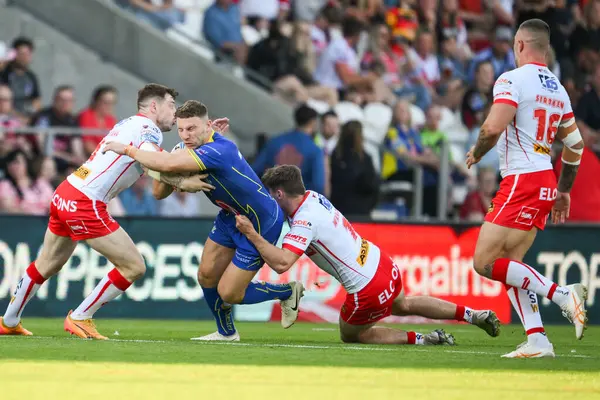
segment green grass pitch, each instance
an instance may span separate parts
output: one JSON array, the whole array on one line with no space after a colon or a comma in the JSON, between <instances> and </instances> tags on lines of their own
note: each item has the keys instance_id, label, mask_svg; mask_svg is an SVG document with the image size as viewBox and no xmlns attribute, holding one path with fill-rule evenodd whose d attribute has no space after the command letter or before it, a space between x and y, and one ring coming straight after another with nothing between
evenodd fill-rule
<instances>
[{"instance_id":1,"label":"green grass pitch","mask_svg":"<svg viewBox=\"0 0 600 400\"><path fill-rule=\"evenodd\" d=\"M482 331L467 325L450 325L443 328L455 335L458 346L375 346L340 343L337 325L298 323L286 331L275 323L236 323L243 340L238 343L203 343L189 341L190 337L203 335L214 331L214 322L133 320L98 320L99 332L111 337L110 341L91 341L72 338L62 329L62 319L24 319L24 326L34 333L35 337L0 337L0 399L109 399L173 399L186 397L204 399L349 399L371 397L367 399L511 399L600 399L600 327L590 327L583 341L576 341L572 326L552 326L547 329L558 356L554 359L506 360L499 356L513 350L524 338L521 327L516 325L504 326L499 338L490 338ZM402 326L424 333L441 326Z\"/></svg>"}]
</instances>

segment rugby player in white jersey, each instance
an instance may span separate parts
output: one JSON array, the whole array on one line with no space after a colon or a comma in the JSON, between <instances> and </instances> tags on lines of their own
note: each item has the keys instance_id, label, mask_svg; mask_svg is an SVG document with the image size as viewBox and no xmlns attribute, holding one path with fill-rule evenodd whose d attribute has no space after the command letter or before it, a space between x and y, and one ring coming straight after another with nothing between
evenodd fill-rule
<instances>
[{"instance_id":1,"label":"rugby player in white jersey","mask_svg":"<svg viewBox=\"0 0 600 400\"><path fill-rule=\"evenodd\" d=\"M556 76L545 66L549 50L550 27L540 19L532 19L521 24L514 41L514 51L518 68L500 75L493 88L494 100L491 110L481 129L477 144L468 152L466 164L469 168L497 144L500 157L500 168L503 179L499 191L491 204L478 238L474 258L474 268L480 275L505 283L510 300L524 326L528 340L503 357L514 358L554 357L554 350L545 333L540 316L537 295L545 296L561 308L564 316L575 325L577 340L582 338L586 320L585 304L587 289L581 284L559 286L522 262L539 229L543 230L550 212L554 223L562 223L569 217L570 199L569 193L573 185L584 148L584 144L576 124L568 95ZM563 168L557 184L550 157L551 147L556 138L563 142L562 160Z\"/></svg>"},{"instance_id":2,"label":"rugby player in white jersey","mask_svg":"<svg viewBox=\"0 0 600 400\"><path fill-rule=\"evenodd\" d=\"M375 325L378 321L392 314L398 316L415 315L436 319L465 321L478 326L492 336L499 335L499 322L494 312L487 310L479 311L428 296L405 297L400 271L389 256L385 254L374 244L361 237L344 217L323 195L305 189L299 167L284 165L268 169L261 179L287 216L291 231L284 237L282 248L276 247L260 236L246 217L236 216L236 226L255 246L270 267L278 273L284 273L305 253L316 265L339 281L348 293L340 314L340 332L342 341L375 344L409 344L422 345L454 344L454 338L440 329L427 334L399 330Z\"/></svg>"},{"instance_id":3,"label":"rugby player in white jersey","mask_svg":"<svg viewBox=\"0 0 600 400\"><path fill-rule=\"evenodd\" d=\"M107 203L121 192L131 186L144 172L140 164L130 158L99 151L105 142L115 141L130 144L138 148L159 152L163 137L163 132L171 130L175 122L175 90L158 84L148 84L138 92L138 114L119 122L102 141L86 162L58 186L52 198L48 228L45 234L42 250L38 258L30 264L19 283L3 317L0 317L0 335L33 335L20 324L23 308L46 280L59 272L72 254L79 240L85 240L89 246L107 258L114 266L79 307L67 316L64 323L65 330L81 338L108 339L98 332L92 319L95 312L103 305L119 296L135 281L144 275L146 267L143 259L131 238L107 212ZM211 190L211 186L202 181L205 175L197 175L186 177L162 174L161 180L186 191Z\"/></svg>"}]
</instances>

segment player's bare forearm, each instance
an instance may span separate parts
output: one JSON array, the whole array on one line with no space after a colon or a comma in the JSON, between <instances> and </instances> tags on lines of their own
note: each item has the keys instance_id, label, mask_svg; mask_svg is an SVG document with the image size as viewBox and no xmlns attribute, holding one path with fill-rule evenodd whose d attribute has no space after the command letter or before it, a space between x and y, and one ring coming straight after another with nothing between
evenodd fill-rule
<instances>
[{"instance_id":1,"label":"player's bare forearm","mask_svg":"<svg viewBox=\"0 0 600 400\"><path fill-rule=\"evenodd\" d=\"M579 165L574 165L563 163L562 166L561 172L558 183L558 191L564 193L569 193L573 185L578 171Z\"/></svg>"},{"instance_id":2,"label":"player's bare forearm","mask_svg":"<svg viewBox=\"0 0 600 400\"><path fill-rule=\"evenodd\" d=\"M484 125L481 130L476 144L473 152L473 156L477 159L479 159L489 152L496 144L500 136L499 134L495 134L487 130Z\"/></svg>"},{"instance_id":3,"label":"player's bare forearm","mask_svg":"<svg viewBox=\"0 0 600 400\"><path fill-rule=\"evenodd\" d=\"M294 254L290 252L275 246L270 243L255 231L253 231L247 235L248 239L252 242L266 262L271 268L279 274L282 274L291 268L295 261L290 260L289 254Z\"/></svg>"},{"instance_id":4,"label":"player's bare forearm","mask_svg":"<svg viewBox=\"0 0 600 400\"><path fill-rule=\"evenodd\" d=\"M147 151L135 148L136 147L127 146L124 154L134 159L147 168L159 172L175 173L190 172L199 172L200 169L197 163L192 156L187 152L174 152L176 153Z\"/></svg>"},{"instance_id":5,"label":"player's bare forearm","mask_svg":"<svg viewBox=\"0 0 600 400\"><path fill-rule=\"evenodd\" d=\"M155 199L160 200L167 198L173 191L173 186L168 184L154 180L153 183L153 188L152 192ZM163 177L161 175L161 181Z\"/></svg>"}]
</instances>

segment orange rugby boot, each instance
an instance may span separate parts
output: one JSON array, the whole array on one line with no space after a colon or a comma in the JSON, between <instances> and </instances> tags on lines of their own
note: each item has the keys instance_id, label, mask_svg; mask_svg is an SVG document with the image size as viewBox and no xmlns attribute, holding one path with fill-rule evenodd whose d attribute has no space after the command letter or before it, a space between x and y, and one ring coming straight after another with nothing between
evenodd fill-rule
<instances>
[{"instance_id":1,"label":"orange rugby boot","mask_svg":"<svg viewBox=\"0 0 600 400\"><path fill-rule=\"evenodd\" d=\"M3 319L4 318L0 317L0 335L4 335L27 336L33 336L32 332L31 332L26 329L22 327L21 323L14 327L9 327L4 324Z\"/></svg>"},{"instance_id":2,"label":"orange rugby boot","mask_svg":"<svg viewBox=\"0 0 600 400\"><path fill-rule=\"evenodd\" d=\"M71 334L83 339L108 340L108 337L103 336L98 332L94 323L93 319L79 320L73 320L71 317L72 310L70 310L64 322L64 329Z\"/></svg>"}]
</instances>

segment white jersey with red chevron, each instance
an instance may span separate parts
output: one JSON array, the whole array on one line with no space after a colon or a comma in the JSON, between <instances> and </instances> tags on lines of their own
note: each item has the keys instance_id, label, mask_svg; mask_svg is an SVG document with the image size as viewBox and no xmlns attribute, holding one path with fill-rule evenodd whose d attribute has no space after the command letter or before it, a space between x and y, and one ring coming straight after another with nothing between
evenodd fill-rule
<instances>
[{"instance_id":1,"label":"white jersey with red chevron","mask_svg":"<svg viewBox=\"0 0 600 400\"><path fill-rule=\"evenodd\" d=\"M500 157L500 169L503 177L517 174L537 172L552 169L550 150L553 143L560 123L573 117L573 112L569 96L557 77L543 64L532 63L502 74L497 80L493 88L494 104L503 103L512 105L517 108L516 116L499 139L497 146Z\"/></svg>"},{"instance_id":2,"label":"white jersey with red chevron","mask_svg":"<svg viewBox=\"0 0 600 400\"><path fill-rule=\"evenodd\" d=\"M300 255L304 253L320 268L331 275L339 281L349 294L357 293L368 284L376 273L379 264L381 253L378 247L360 236L342 214L321 194L311 191L307 191L299 207L288 219L291 230L284 238L282 247Z\"/></svg>"},{"instance_id":3,"label":"white jersey with red chevron","mask_svg":"<svg viewBox=\"0 0 600 400\"><path fill-rule=\"evenodd\" d=\"M163 139L162 132L153 121L139 114L123 120L116 124L98 146L86 162L67 178L68 182L91 199L106 203L133 184L144 173L140 164L129 157L111 152L102 154L101 150L104 144L113 141L135 146L139 148L146 142L160 147Z\"/></svg>"}]
</instances>

